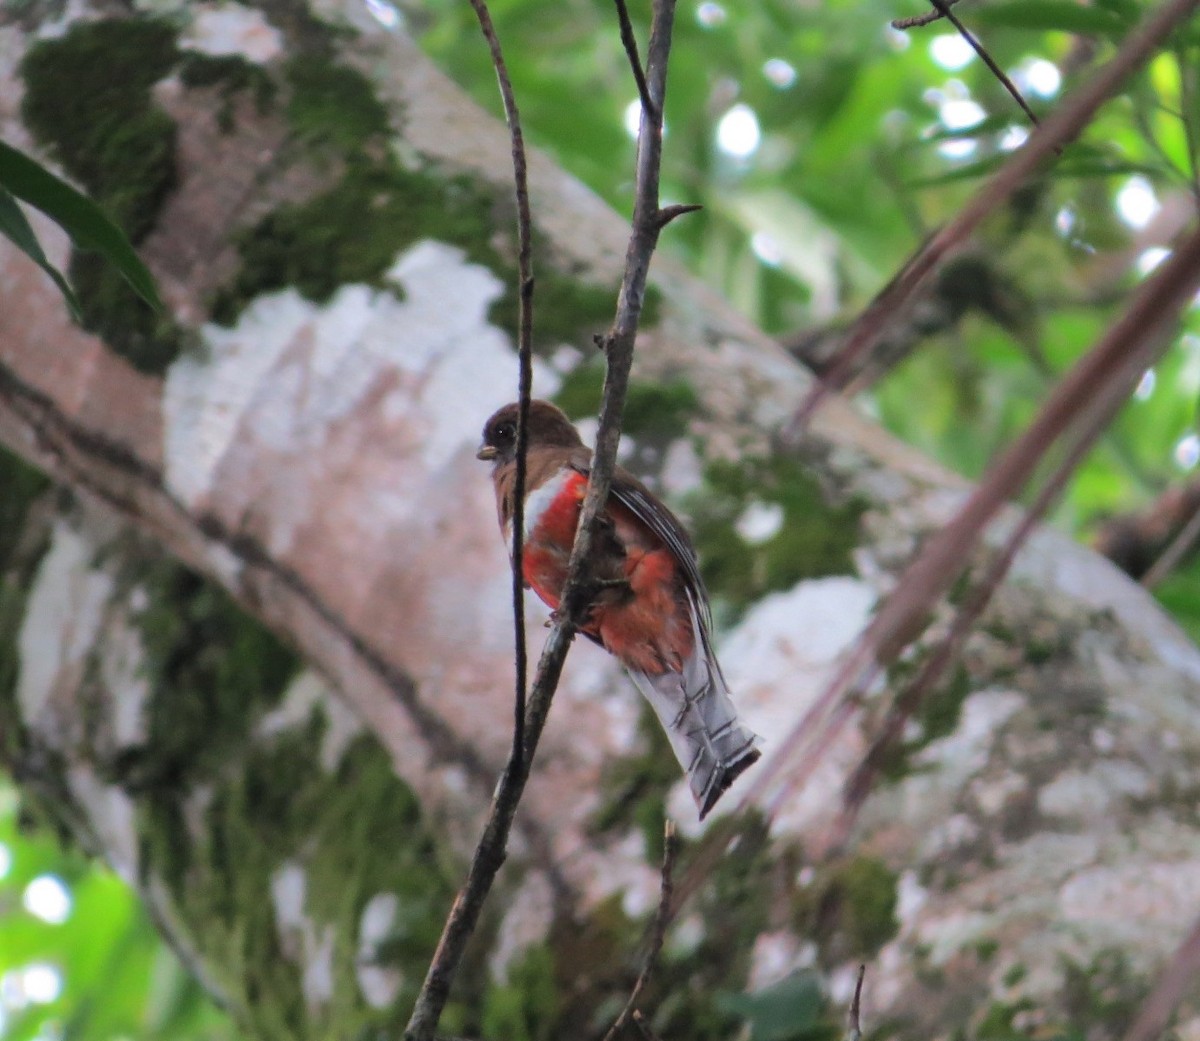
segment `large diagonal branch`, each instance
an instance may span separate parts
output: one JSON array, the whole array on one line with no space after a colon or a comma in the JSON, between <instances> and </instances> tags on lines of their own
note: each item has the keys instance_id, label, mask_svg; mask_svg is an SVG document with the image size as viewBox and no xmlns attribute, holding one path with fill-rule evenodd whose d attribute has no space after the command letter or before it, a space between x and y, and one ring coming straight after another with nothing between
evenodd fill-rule
<instances>
[{"instance_id":1,"label":"large diagonal branch","mask_svg":"<svg viewBox=\"0 0 1200 1041\"><path fill-rule=\"evenodd\" d=\"M999 457L953 519L929 539L906 570L824 692L785 741L780 754L765 765L744 798L759 799L803 756L814 757L812 749L826 746L831 736L825 724L829 712L859 690L921 633L930 609L962 572L988 526L1002 508L1025 488L1048 453L1093 413L1098 400L1106 400L1122 389L1127 396L1136 381L1127 379L1131 368L1139 373L1153 364L1170 339L1165 334L1200 289L1200 230L1193 230L1138 291L1130 305L1094 346L1058 384L1033 421L1018 439ZM794 791L794 779L786 784L784 791Z\"/></svg>"}]
</instances>

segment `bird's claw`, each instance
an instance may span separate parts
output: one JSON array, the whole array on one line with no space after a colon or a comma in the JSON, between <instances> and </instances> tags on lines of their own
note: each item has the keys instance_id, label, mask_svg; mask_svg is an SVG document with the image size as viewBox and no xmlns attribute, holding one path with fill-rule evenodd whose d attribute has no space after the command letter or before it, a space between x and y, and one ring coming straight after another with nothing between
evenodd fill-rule
<instances>
[{"instance_id":1,"label":"bird's claw","mask_svg":"<svg viewBox=\"0 0 1200 1041\"><path fill-rule=\"evenodd\" d=\"M615 578L613 579L595 579L592 584L598 590L603 590L615 588L619 588L623 590L632 590L629 581L625 578Z\"/></svg>"}]
</instances>

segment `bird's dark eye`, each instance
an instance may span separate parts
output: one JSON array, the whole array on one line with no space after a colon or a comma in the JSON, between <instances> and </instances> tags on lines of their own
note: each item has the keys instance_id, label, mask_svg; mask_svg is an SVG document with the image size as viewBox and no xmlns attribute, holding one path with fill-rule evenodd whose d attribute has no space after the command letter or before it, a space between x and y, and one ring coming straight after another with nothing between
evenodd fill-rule
<instances>
[{"instance_id":1,"label":"bird's dark eye","mask_svg":"<svg viewBox=\"0 0 1200 1041\"><path fill-rule=\"evenodd\" d=\"M516 439L516 424L509 422L505 422L498 425L494 433L495 441L497 445L504 445L514 443Z\"/></svg>"}]
</instances>

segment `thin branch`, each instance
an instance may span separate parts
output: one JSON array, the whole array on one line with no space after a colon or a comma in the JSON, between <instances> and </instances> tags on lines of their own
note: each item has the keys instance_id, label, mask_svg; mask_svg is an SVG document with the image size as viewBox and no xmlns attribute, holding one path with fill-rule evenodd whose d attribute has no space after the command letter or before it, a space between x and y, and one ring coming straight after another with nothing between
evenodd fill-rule
<instances>
[{"instance_id":1,"label":"thin branch","mask_svg":"<svg viewBox=\"0 0 1200 1041\"><path fill-rule=\"evenodd\" d=\"M532 222L528 189L527 160L517 104L500 43L485 0L470 0L489 48L509 128L518 226L518 416L511 556L515 659L514 734L510 758L518 766L523 755L528 661L525 632L523 562L524 505L527 476L527 428L532 379L532 345L534 280L532 268Z\"/></svg>"},{"instance_id":2,"label":"thin branch","mask_svg":"<svg viewBox=\"0 0 1200 1041\"><path fill-rule=\"evenodd\" d=\"M659 904L651 927L649 944L642 968L625 1005L604 1037L603 1041L613 1041L619 1031L634 1013L639 998L653 971L662 948L667 928L671 919L673 890L673 871L676 848L676 833L674 823L668 818L664 823L664 849L661 871Z\"/></svg>"},{"instance_id":3,"label":"thin branch","mask_svg":"<svg viewBox=\"0 0 1200 1041\"><path fill-rule=\"evenodd\" d=\"M520 776L525 762L525 728L528 661L525 632L523 566L524 504L527 475L527 427L532 378L532 337L534 281L532 267L532 221L529 201L526 153L517 105L500 44L485 0L470 0L492 57L510 133L518 227L518 354L519 358L517 448L512 535L512 591L515 661L514 729L510 755L503 777ZM507 828L495 847L480 845L473 860L471 875L487 875L488 882L473 909L465 886L455 900L405 1032L405 1037L425 1041L433 1036L467 940L474 929L482 899L505 858Z\"/></svg>"},{"instance_id":4,"label":"thin branch","mask_svg":"<svg viewBox=\"0 0 1200 1041\"><path fill-rule=\"evenodd\" d=\"M849 332L838 359L824 379L815 382L784 431L784 443L796 444L826 395L843 387L848 375L856 371L859 361L874 345L885 329L902 315L928 278L970 237L986 217L1009 201L1013 193L1087 125L1100 105L1113 95L1133 72L1145 63L1173 29L1188 19L1200 5L1200 0L1168 0L1148 15L1125 40L1112 59L1098 71L1086 85L1072 94L1032 132L1027 140L977 192L957 217L926 241L864 311Z\"/></svg>"},{"instance_id":5,"label":"thin branch","mask_svg":"<svg viewBox=\"0 0 1200 1041\"><path fill-rule=\"evenodd\" d=\"M657 120L658 115L651 97L631 21L625 0L615 0L619 24L621 40L625 50L637 88L643 111L653 114L653 118Z\"/></svg>"},{"instance_id":6,"label":"thin branch","mask_svg":"<svg viewBox=\"0 0 1200 1041\"><path fill-rule=\"evenodd\" d=\"M1148 589L1153 589L1175 570L1181 561L1193 547L1200 536L1200 507L1198 507L1163 552L1140 580L1141 585Z\"/></svg>"},{"instance_id":7,"label":"thin branch","mask_svg":"<svg viewBox=\"0 0 1200 1041\"><path fill-rule=\"evenodd\" d=\"M406 1041L430 1041L494 878L505 860L508 837L573 636L585 619L591 600L587 573L601 510L607 498L614 467L636 333L642 310L650 261L660 233L658 200L662 137L661 117L675 7L674 0L655 0L646 74L650 108L643 107L637 162L635 205L632 229L614 323L604 342L608 361L599 429L589 482L558 612L542 654L524 718L524 741L521 755L513 756L501 777L465 881L452 906L404 1035Z\"/></svg>"},{"instance_id":8,"label":"thin branch","mask_svg":"<svg viewBox=\"0 0 1200 1041\"><path fill-rule=\"evenodd\" d=\"M923 27L941 20L945 15L941 7L934 11L912 17L892 20L890 24L892 28L901 31L907 30L911 28ZM947 0L944 7L950 7L957 4L960 0Z\"/></svg>"},{"instance_id":9,"label":"thin branch","mask_svg":"<svg viewBox=\"0 0 1200 1041\"><path fill-rule=\"evenodd\" d=\"M1136 1019L1126 1035L1124 1041L1154 1041L1163 1035L1172 1014L1193 987L1200 969L1200 920L1197 920L1171 960L1163 970L1154 989L1142 1004Z\"/></svg>"},{"instance_id":10,"label":"thin branch","mask_svg":"<svg viewBox=\"0 0 1200 1041\"><path fill-rule=\"evenodd\" d=\"M665 227L672 221L680 216L690 213L699 211L704 208L699 204L673 204L660 209L658 215L658 225L660 230Z\"/></svg>"},{"instance_id":11,"label":"thin branch","mask_svg":"<svg viewBox=\"0 0 1200 1041\"><path fill-rule=\"evenodd\" d=\"M848 1025L846 1035L846 1041L861 1041L862 1036L861 1021L861 999L866 969L866 964L860 964L858 971L854 992L848 1015Z\"/></svg>"},{"instance_id":12,"label":"thin branch","mask_svg":"<svg viewBox=\"0 0 1200 1041\"><path fill-rule=\"evenodd\" d=\"M974 35L950 9L954 0L929 0L937 12L949 21L963 38L973 49L987 67L1024 112L1033 125L1038 125L1039 120L1027 103L1016 86Z\"/></svg>"}]
</instances>

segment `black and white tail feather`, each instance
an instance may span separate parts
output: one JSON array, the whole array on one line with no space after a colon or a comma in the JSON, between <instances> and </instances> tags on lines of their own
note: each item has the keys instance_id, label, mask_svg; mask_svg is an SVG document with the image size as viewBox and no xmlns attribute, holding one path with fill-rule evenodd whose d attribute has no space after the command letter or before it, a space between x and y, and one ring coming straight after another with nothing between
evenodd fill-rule
<instances>
[{"instance_id":1,"label":"black and white tail feather","mask_svg":"<svg viewBox=\"0 0 1200 1041\"><path fill-rule=\"evenodd\" d=\"M656 676L629 669L629 674L656 714L685 773L702 820L737 777L761 757L757 736L739 719L711 643L711 617L695 550L690 539L673 515L663 511L636 481L614 481L612 493L662 537L682 566L694 645L680 673L668 672Z\"/></svg>"},{"instance_id":2,"label":"black and white tail feather","mask_svg":"<svg viewBox=\"0 0 1200 1041\"><path fill-rule=\"evenodd\" d=\"M702 821L733 781L760 757L756 735L739 720L728 689L712 649L700 606L689 596L696 645L680 673L670 672L654 676L631 670L629 674L656 714L685 773Z\"/></svg>"},{"instance_id":3,"label":"black and white tail feather","mask_svg":"<svg viewBox=\"0 0 1200 1041\"><path fill-rule=\"evenodd\" d=\"M694 545L673 514L661 508L637 479L622 473L612 481L612 495L644 521L662 539L683 568L683 581L691 620L692 648L681 672L655 675L626 669L658 718L684 771L702 821L728 787L761 756L757 735L740 720L713 649L713 621ZM588 465L576 465L576 469L587 477Z\"/></svg>"}]
</instances>

